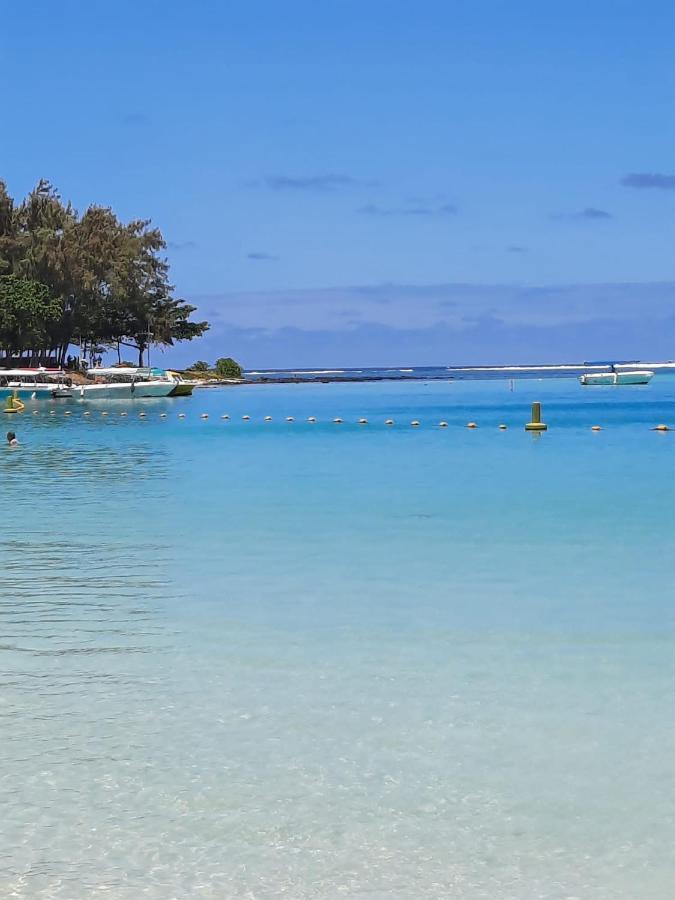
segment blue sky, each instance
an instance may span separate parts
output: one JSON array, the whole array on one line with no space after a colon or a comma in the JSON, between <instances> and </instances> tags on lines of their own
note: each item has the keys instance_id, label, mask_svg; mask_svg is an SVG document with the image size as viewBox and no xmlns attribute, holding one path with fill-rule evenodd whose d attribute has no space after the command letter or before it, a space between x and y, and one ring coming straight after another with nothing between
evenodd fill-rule
<instances>
[{"instance_id":1,"label":"blue sky","mask_svg":"<svg viewBox=\"0 0 675 900\"><path fill-rule=\"evenodd\" d=\"M5 9L0 34L0 76L5 87L0 173L17 197L45 176L81 209L91 202L109 204L124 218L151 217L164 231L177 290L214 322L205 341L170 353L175 363L232 354L249 366L290 365L444 364L580 358L672 356L675 333L675 17L666 2L582 2L344 0L213 2L34 2Z\"/></svg>"}]
</instances>

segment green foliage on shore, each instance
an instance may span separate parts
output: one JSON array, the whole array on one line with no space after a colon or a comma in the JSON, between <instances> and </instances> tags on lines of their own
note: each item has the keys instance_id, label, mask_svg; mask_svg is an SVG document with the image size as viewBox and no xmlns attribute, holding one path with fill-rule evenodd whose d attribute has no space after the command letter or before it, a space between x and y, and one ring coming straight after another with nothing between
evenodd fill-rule
<instances>
[{"instance_id":1,"label":"green foliage on shore","mask_svg":"<svg viewBox=\"0 0 675 900\"><path fill-rule=\"evenodd\" d=\"M217 359L214 367L217 375L222 378L243 378L243 372L241 366L233 359L228 357Z\"/></svg>"},{"instance_id":2,"label":"green foliage on shore","mask_svg":"<svg viewBox=\"0 0 675 900\"><path fill-rule=\"evenodd\" d=\"M176 342L196 338L208 330L208 323L190 320L195 308L173 295L174 288L169 281L169 265L163 254L167 245L159 229L151 227L150 220L140 219L123 224L110 208L93 205L80 215L69 202L64 202L50 182L42 180L20 204L11 199L4 182L0 181L0 275L5 285L0 293L0 349L8 355L32 352L56 357L62 365L70 344L79 343L84 350L97 349L130 347L136 350L140 366L149 345L171 346ZM4 276L14 280L5 283Z\"/></svg>"},{"instance_id":3,"label":"green foliage on shore","mask_svg":"<svg viewBox=\"0 0 675 900\"><path fill-rule=\"evenodd\" d=\"M241 367L234 359L228 357L218 359L213 367L207 362L201 360L192 364L186 371L190 375L196 377L206 377L226 379L239 379L243 378L243 371Z\"/></svg>"}]
</instances>

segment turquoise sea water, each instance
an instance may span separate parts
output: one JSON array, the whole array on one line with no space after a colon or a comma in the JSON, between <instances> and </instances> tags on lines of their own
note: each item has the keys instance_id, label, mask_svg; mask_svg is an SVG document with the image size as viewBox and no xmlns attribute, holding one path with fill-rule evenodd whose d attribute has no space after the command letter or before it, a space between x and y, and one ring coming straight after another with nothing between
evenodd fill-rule
<instances>
[{"instance_id":1,"label":"turquoise sea water","mask_svg":"<svg viewBox=\"0 0 675 900\"><path fill-rule=\"evenodd\" d=\"M466 900L659 900L672 897L675 645L674 575L675 435L649 431L661 421L675 426L675 377L662 376L645 388L586 388L568 380L495 382L258 386L202 391L190 399L100 404L43 401L5 423L18 432L22 447L2 450L3 527L0 614L0 896L19 898L397 898L462 898ZM539 438L522 431L533 399L541 400L550 430Z\"/></svg>"}]
</instances>

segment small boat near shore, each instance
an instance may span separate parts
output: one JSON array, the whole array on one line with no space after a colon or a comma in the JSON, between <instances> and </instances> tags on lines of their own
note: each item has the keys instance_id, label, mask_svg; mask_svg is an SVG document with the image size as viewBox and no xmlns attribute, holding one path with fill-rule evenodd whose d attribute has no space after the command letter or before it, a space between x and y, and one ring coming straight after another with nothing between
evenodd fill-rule
<instances>
[{"instance_id":1,"label":"small boat near shore","mask_svg":"<svg viewBox=\"0 0 675 900\"><path fill-rule=\"evenodd\" d=\"M113 367L109 368L92 368L87 373L87 382L78 387L79 397L84 400L123 400L169 396L175 387L175 383L169 379L162 370L136 367Z\"/></svg>"},{"instance_id":2,"label":"small boat near shore","mask_svg":"<svg viewBox=\"0 0 675 900\"><path fill-rule=\"evenodd\" d=\"M598 385L608 385L612 386L625 385L644 385L649 383L654 376L654 372L649 370L636 370L632 371L623 371L597 372L585 373L579 376L580 383L585 386Z\"/></svg>"},{"instance_id":3,"label":"small boat near shore","mask_svg":"<svg viewBox=\"0 0 675 900\"><path fill-rule=\"evenodd\" d=\"M23 398L50 399L55 391L62 390L70 390L72 381L62 369L48 369L40 367L38 368L4 369L0 370L0 397L16 396Z\"/></svg>"},{"instance_id":4,"label":"small boat near shore","mask_svg":"<svg viewBox=\"0 0 675 900\"><path fill-rule=\"evenodd\" d=\"M64 386L58 386L51 391L51 399L68 399L73 397L73 391L72 387L67 386L63 385Z\"/></svg>"},{"instance_id":5,"label":"small boat near shore","mask_svg":"<svg viewBox=\"0 0 675 900\"><path fill-rule=\"evenodd\" d=\"M174 397L181 396L191 396L194 388L199 384L199 381L186 379L177 372L172 370L167 370L166 375L174 385L173 389L168 396Z\"/></svg>"}]
</instances>

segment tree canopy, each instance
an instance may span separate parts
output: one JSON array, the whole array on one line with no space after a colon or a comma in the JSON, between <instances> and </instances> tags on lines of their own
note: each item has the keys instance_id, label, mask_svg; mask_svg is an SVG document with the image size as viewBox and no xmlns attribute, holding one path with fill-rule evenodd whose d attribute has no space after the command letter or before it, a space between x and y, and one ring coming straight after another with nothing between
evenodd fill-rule
<instances>
[{"instance_id":1,"label":"tree canopy","mask_svg":"<svg viewBox=\"0 0 675 900\"><path fill-rule=\"evenodd\" d=\"M168 346L200 336L209 328L208 323L190 320L196 308L175 297L164 252L167 245L160 231L144 218L123 223L110 208L92 205L81 216L70 203L64 202L49 181L41 180L33 191L18 205L10 196L4 183L0 180L0 348L7 357L27 352L56 357L62 365L72 342L93 350L132 347L138 352L140 366L150 345Z\"/></svg>"},{"instance_id":2,"label":"tree canopy","mask_svg":"<svg viewBox=\"0 0 675 900\"><path fill-rule=\"evenodd\" d=\"M229 357L217 359L215 363L215 370L218 375L223 378L242 378L243 374L241 366L233 359Z\"/></svg>"}]
</instances>

